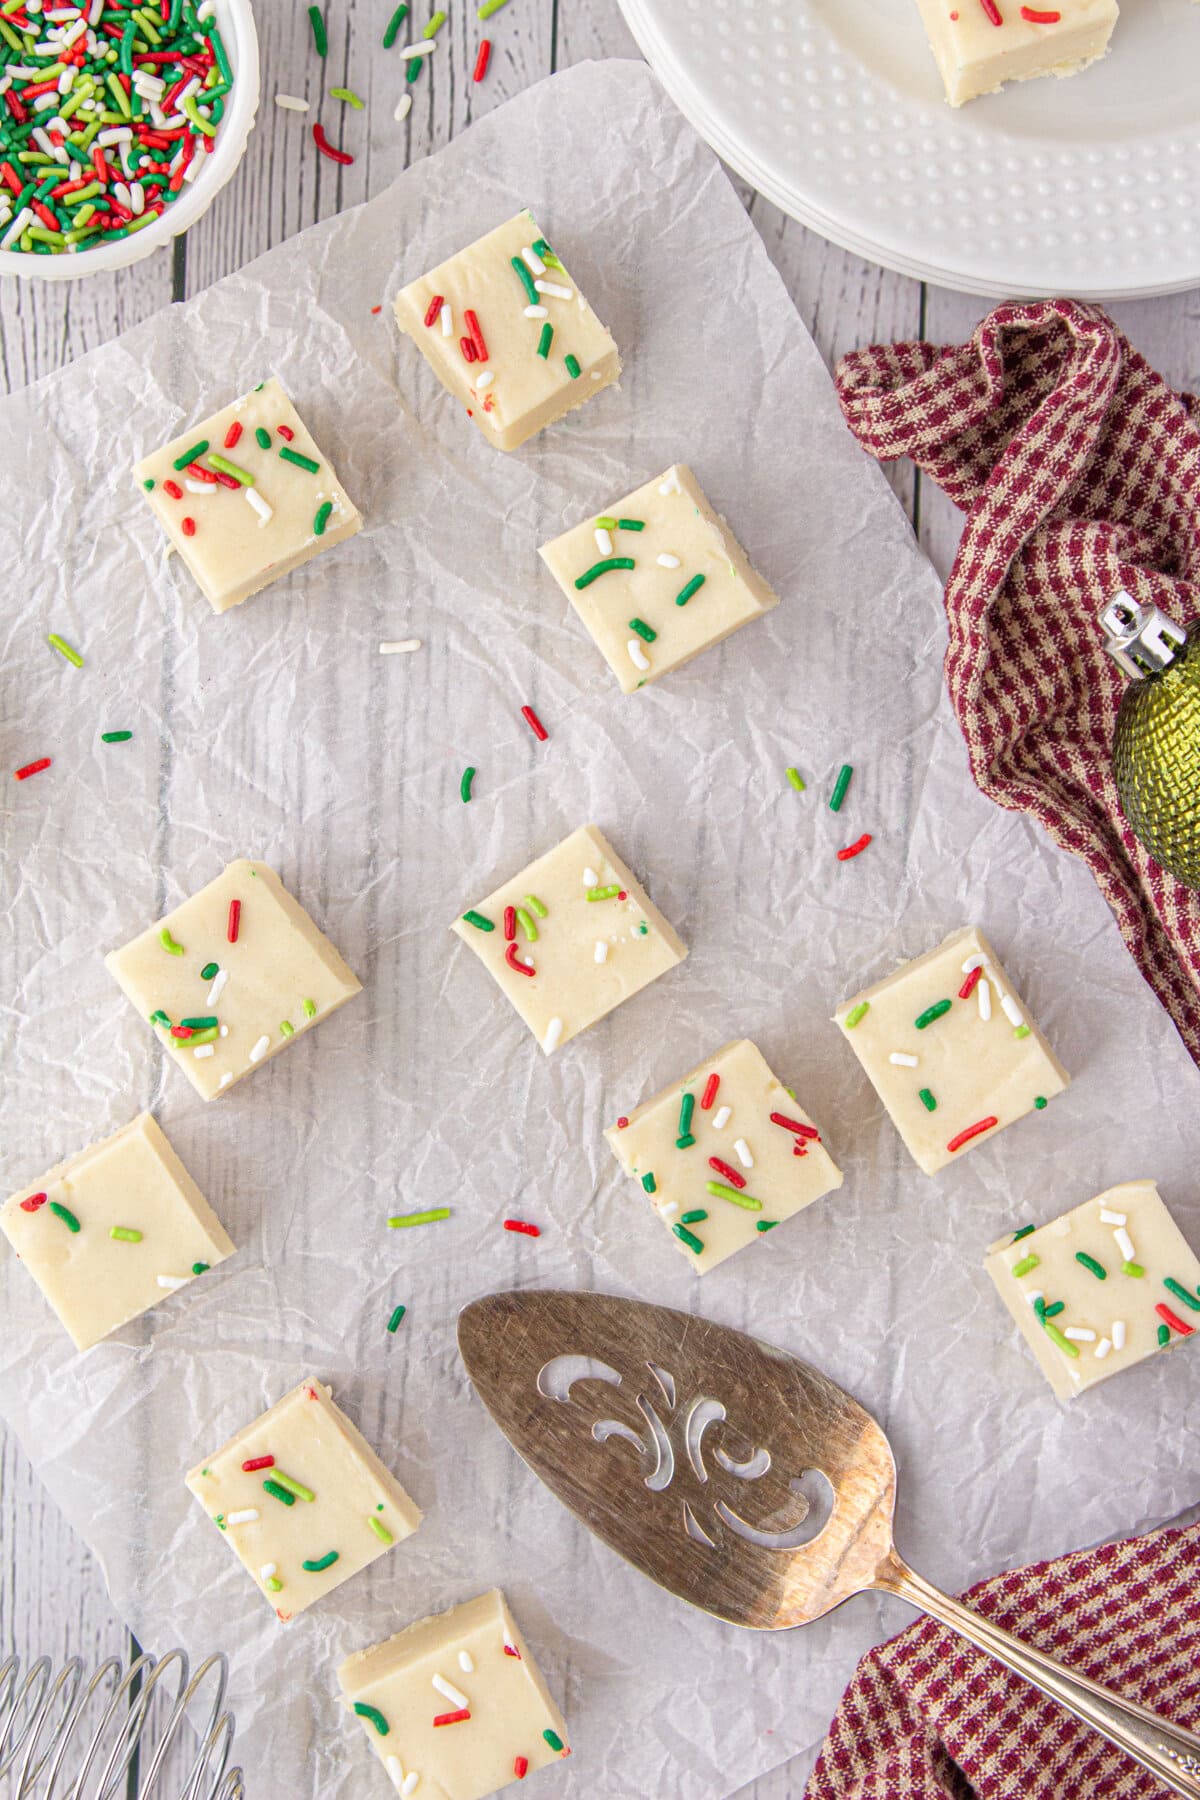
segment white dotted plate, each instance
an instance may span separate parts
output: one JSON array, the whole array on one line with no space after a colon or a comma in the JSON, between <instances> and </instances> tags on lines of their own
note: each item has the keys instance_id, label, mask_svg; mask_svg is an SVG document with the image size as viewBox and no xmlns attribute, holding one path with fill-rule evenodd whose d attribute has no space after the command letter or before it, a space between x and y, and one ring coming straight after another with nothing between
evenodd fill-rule
<instances>
[{"instance_id":1,"label":"white dotted plate","mask_svg":"<svg viewBox=\"0 0 1200 1800\"><path fill-rule=\"evenodd\" d=\"M639 45L677 105L732 168L782 209L842 246L902 272L972 293L1117 298L1172 292L1200 285L1200 5L1193 0L1124 0L1108 57L1076 77L1025 82L956 110L947 106L914 0L619 0Z\"/></svg>"}]
</instances>

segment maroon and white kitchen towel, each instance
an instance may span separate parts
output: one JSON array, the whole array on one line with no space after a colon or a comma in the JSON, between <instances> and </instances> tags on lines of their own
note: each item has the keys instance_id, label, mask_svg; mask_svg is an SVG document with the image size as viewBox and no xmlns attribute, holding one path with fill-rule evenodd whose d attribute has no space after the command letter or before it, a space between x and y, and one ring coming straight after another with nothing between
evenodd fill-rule
<instances>
[{"instance_id":1,"label":"maroon and white kitchen towel","mask_svg":"<svg viewBox=\"0 0 1200 1800\"><path fill-rule=\"evenodd\" d=\"M1170 1015L1193 1059L1200 1063L1200 897L1168 876L1139 844L1123 819L1112 772L1111 739L1124 680L1105 651L1095 615L1120 587L1188 624L1200 611L1200 402L1167 386L1101 310L1071 300L1004 304L983 320L968 344L942 348L919 341L853 351L837 367L838 394L847 423L866 450L882 461L909 455L967 514L963 535L944 595L950 634L945 675L978 787L1001 806L1033 815L1057 842L1088 863L1138 966Z\"/></svg>"},{"instance_id":2,"label":"maroon and white kitchen towel","mask_svg":"<svg viewBox=\"0 0 1200 1800\"><path fill-rule=\"evenodd\" d=\"M928 1618L864 1657L839 1707L807 1791L806 1800L1089 1800L1170 1800L1168 1789L1115 1748L1001 1666ZM983 1582L962 1597L969 1607L1082 1672L1185 1727L1200 1730L1200 1523L1042 1562Z\"/></svg>"}]
</instances>

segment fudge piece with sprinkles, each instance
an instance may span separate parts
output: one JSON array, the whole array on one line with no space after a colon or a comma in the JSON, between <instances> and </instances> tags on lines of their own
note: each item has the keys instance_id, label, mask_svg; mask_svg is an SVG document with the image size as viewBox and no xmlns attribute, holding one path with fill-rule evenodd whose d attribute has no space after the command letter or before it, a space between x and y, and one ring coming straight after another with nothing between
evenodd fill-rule
<instances>
[{"instance_id":1,"label":"fudge piece with sprinkles","mask_svg":"<svg viewBox=\"0 0 1200 1800\"><path fill-rule=\"evenodd\" d=\"M570 1754L566 1725L500 1591L493 1590L441 1614L422 1619L386 1641L350 1656L337 1671L345 1705L358 1719L399 1795L434 1800L479 1800Z\"/></svg>"},{"instance_id":2,"label":"fudge piece with sprinkles","mask_svg":"<svg viewBox=\"0 0 1200 1800\"><path fill-rule=\"evenodd\" d=\"M463 913L451 928L471 946L548 1055L685 958L687 948L595 826L584 826Z\"/></svg>"},{"instance_id":3,"label":"fudge piece with sprinkles","mask_svg":"<svg viewBox=\"0 0 1200 1800\"><path fill-rule=\"evenodd\" d=\"M638 1180L653 1207L696 1272L704 1273L840 1185L844 1179L808 1115L773 1073L756 1044L744 1039L729 1043L603 1133L627 1174Z\"/></svg>"},{"instance_id":4,"label":"fudge piece with sprinkles","mask_svg":"<svg viewBox=\"0 0 1200 1800\"><path fill-rule=\"evenodd\" d=\"M393 305L400 328L411 336L445 389L462 403L486 439L503 450L513 450L617 380L620 370L619 350L529 212L524 210L402 289Z\"/></svg>"},{"instance_id":5,"label":"fudge piece with sprinkles","mask_svg":"<svg viewBox=\"0 0 1200 1800\"><path fill-rule=\"evenodd\" d=\"M422 1519L419 1509L319 1381L310 1377L187 1474L186 1483L283 1623L287 1622L414 1532Z\"/></svg>"},{"instance_id":6,"label":"fudge piece with sprinkles","mask_svg":"<svg viewBox=\"0 0 1200 1800\"><path fill-rule=\"evenodd\" d=\"M0 1209L0 1227L79 1349L86 1350L130 1320L167 1300L171 1294L234 1253L235 1247L153 1116L145 1112L113 1135L68 1158L11 1196Z\"/></svg>"},{"instance_id":7,"label":"fudge piece with sprinkles","mask_svg":"<svg viewBox=\"0 0 1200 1800\"><path fill-rule=\"evenodd\" d=\"M220 876L104 960L107 967L202 1098L210 1101L361 991L359 980L272 869L263 863L240 859L229 864Z\"/></svg>"},{"instance_id":8,"label":"fudge piece with sprinkles","mask_svg":"<svg viewBox=\"0 0 1200 1800\"><path fill-rule=\"evenodd\" d=\"M1200 1265L1151 1180L1135 1180L1116 1186L1041 1227L1026 1226L991 1247L984 1265L1057 1396L1064 1400L1196 1334L1200 1326Z\"/></svg>"},{"instance_id":9,"label":"fudge piece with sprinkles","mask_svg":"<svg viewBox=\"0 0 1200 1800\"><path fill-rule=\"evenodd\" d=\"M1118 16L1117 0L1060 0L1058 5L1022 4L1020 0L916 0L950 105L957 106L995 91L1008 82L1052 75L1062 77L1074 74L1105 54Z\"/></svg>"},{"instance_id":10,"label":"fudge piece with sprinkles","mask_svg":"<svg viewBox=\"0 0 1200 1800\"><path fill-rule=\"evenodd\" d=\"M612 668L623 691L632 692L662 677L775 607L779 598L757 573L687 466L677 463L598 515L593 515L541 547L539 553Z\"/></svg>"},{"instance_id":11,"label":"fudge piece with sprinkles","mask_svg":"<svg viewBox=\"0 0 1200 1800\"><path fill-rule=\"evenodd\" d=\"M137 463L133 472L139 488L215 612L222 613L361 529L362 518L304 425L278 379L274 376Z\"/></svg>"},{"instance_id":12,"label":"fudge piece with sprinkles","mask_svg":"<svg viewBox=\"0 0 1200 1800\"><path fill-rule=\"evenodd\" d=\"M1069 1084L1069 1076L1025 1008L983 934L968 926L937 947L841 1004L835 1016L916 1162L929 1175L1032 1111L1040 1111Z\"/></svg>"}]
</instances>

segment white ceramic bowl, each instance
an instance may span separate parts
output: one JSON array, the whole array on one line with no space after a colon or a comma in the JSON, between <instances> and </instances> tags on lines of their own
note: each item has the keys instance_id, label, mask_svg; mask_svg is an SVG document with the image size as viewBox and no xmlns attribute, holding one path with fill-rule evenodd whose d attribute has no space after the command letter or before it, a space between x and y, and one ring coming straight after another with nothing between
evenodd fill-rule
<instances>
[{"instance_id":1,"label":"white ceramic bowl","mask_svg":"<svg viewBox=\"0 0 1200 1800\"><path fill-rule=\"evenodd\" d=\"M141 260L196 223L234 173L243 156L257 113L260 95L260 79L258 41L251 0L214 0L215 14L235 77L212 154L204 157L204 168L154 223L128 237L77 252L40 256L14 251L0 251L0 274L40 280L71 280L124 267Z\"/></svg>"}]
</instances>

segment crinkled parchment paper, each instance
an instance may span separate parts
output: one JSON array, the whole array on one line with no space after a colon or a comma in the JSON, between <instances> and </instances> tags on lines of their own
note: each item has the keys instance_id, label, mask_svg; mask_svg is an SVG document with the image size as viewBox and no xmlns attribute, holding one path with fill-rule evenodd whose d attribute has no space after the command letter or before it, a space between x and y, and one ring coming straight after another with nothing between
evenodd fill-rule
<instances>
[{"instance_id":1,"label":"crinkled parchment paper","mask_svg":"<svg viewBox=\"0 0 1200 1800\"><path fill-rule=\"evenodd\" d=\"M456 1309L472 1296L515 1283L598 1287L693 1307L810 1356L855 1393L889 1429L901 1464L900 1547L948 1585L1168 1516L1197 1497L1197 1363L1184 1348L1062 1410L1034 1368L978 1266L992 1237L1132 1176L1155 1175L1193 1242L1200 1237L1195 1155L1196 1073L1126 955L1085 870L975 794L939 679L944 631L937 584L883 478L844 432L826 372L726 177L639 64L580 66L522 94L365 206L316 228L2 406L4 767L51 753L53 770L3 791L5 831L4 1191L152 1106L241 1248L237 1258L80 1359L13 1258L3 1257L0 1403L57 1501L103 1562L115 1605L148 1647L231 1652L240 1748L254 1795L348 1800L387 1786L335 1701L334 1666L343 1654L498 1581L505 1586L570 1720L576 1755L537 1783L545 1795L713 1800L816 1742L859 1653L908 1615L869 1598L798 1634L744 1635L656 1592L558 1508L496 1432L468 1390L453 1344ZM242 853L271 861L364 980L365 994L221 1102L201 1105L106 974L100 958ZM842 995L977 918L1076 1079L1067 1095L930 1181L914 1168L828 1015ZM398 286L527 203L625 350L624 382L514 457L482 442L389 319ZM288 1628L279 1625L181 1483L184 1469L308 1373L324 1377L428 1514L419 1534ZM699 1283L605 1148L600 1127L730 1037L750 1033L822 1125L846 1186ZM132 489L131 461L274 369L367 518L363 534L224 617L213 616ZM686 458L784 604L659 686L626 698L535 555L537 544ZM548 1061L447 924L500 880L587 819L607 830L692 948L688 962ZM424 1231L388 1232L389 1212L447 1202L452 1220ZM824 802L843 759L857 770L839 817ZM44 647L50 629L82 647L79 672ZM419 655L382 658L377 641L413 634ZM537 1242L500 1229L510 1211L542 1224ZM518 714L528 701L552 733L538 746ZM867 829L875 842L844 866L833 852ZM466 763L479 768L469 807L457 795Z\"/></svg>"}]
</instances>

